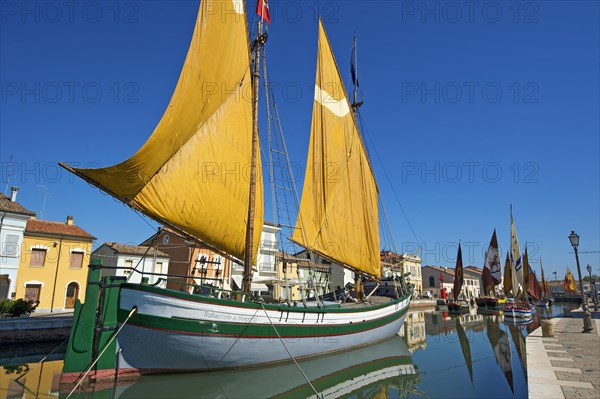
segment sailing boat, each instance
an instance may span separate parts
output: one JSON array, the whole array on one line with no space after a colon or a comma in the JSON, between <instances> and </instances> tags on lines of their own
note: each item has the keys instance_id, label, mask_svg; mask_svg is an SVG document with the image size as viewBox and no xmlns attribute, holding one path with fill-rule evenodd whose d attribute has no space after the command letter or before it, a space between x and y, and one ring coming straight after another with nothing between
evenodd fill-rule
<instances>
[{"instance_id":1,"label":"sailing boat","mask_svg":"<svg viewBox=\"0 0 600 399\"><path fill-rule=\"evenodd\" d=\"M511 224L511 234L509 262L511 282L511 288L513 296L513 303L507 303L503 308L504 316L511 318L531 318L533 310L532 306L528 303L526 295L529 282L529 265L526 257L525 259L527 272L524 272L524 261L521 255L516 230L512 213L512 204L510 210Z\"/></svg>"},{"instance_id":2,"label":"sailing boat","mask_svg":"<svg viewBox=\"0 0 600 399\"><path fill-rule=\"evenodd\" d=\"M455 268L454 275L453 297L453 301L448 304L448 309L449 313L457 314L468 313L470 308L467 302L463 301L459 301L460 293L464 282L464 278L462 256L461 246L459 242Z\"/></svg>"},{"instance_id":3,"label":"sailing boat","mask_svg":"<svg viewBox=\"0 0 600 399\"><path fill-rule=\"evenodd\" d=\"M502 272L501 261L499 255L498 244L496 234L496 230L494 229L490 244L487 250L482 274L483 290L484 296L476 299L476 301L478 308L498 309L502 307L502 305L496 297L495 291L495 287L502 282Z\"/></svg>"},{"instance_id":4,"label":"sailing boat","mask_svg":"<svg viewBox=\"0 0 600 399\"><path fill-rule=\"evenodd\" d=\"M264 208L258 133L258 85L262 47L266 41L262 17L258 23L258 37L250 47L244 5L241 0L203 1L200 6L189 50L170 104L150 138L131 158L111 167L96 169L81 169L62 164L68 170L147 216L233 259L244 260L243 292L233 292L207 286L198 294L172 290L142 283L134 284L112 277L100 279L100 271L107 267L95 262L90 265L85 303L77 303L61 382L80 382L88 376L98 380L126 374L130 375L230 369L277 363L365 346L388 339L399 331L405 319L412 295L408 290L394 298L371 297L369 301L347 304L266 304L254 299L251 293L252 269L257 253ZM323 25L319 20L317 67L312 127L306 177L294 240L309 250L364 275L380 278L378 202L377 186ZM249 184L231 180L232 165L251 165ZM331 163L341 166L339 178L323 180ZM252 101L241 100L246 87L252 87ZM197 165L222 165L223 169L212 167L208 175ZM209 91L205 91L207 82L219 82ZM231 12L214 13L215 7ZM252 47L254 63L249 61Z\"/></svg>"}]
</instances>

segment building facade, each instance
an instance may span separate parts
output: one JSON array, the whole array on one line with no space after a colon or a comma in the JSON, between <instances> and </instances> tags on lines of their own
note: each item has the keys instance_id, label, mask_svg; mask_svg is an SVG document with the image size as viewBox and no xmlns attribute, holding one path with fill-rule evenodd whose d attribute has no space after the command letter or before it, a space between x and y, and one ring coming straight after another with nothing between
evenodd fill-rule
<instances>
[{"instance_id":1,"label":"building facade","mask_svg":"<svg viewBox=\"0 0 600 399\"><path fill-rule=\"evenodd\" d=\"M114 276L127 278L129 283L141 283L143 278L148 278L148 284L156 284L162 277L158 274L166 274L168 271L170 258L167 254L152 247L121 244L113 242L107 242L103 244L92 253L93 258L102 260L102 266L117 267L121 269L102 269L102 276ZM166 287L167 282L163 281L159 286Z\"/></svg>"},{"instance_id":2,"label":"building facade","mask_svg":"<svg viewBox=\"0 0 600 399\"><path fill-rule=\"evenodd\" d=\"M441 289L445 289L448 297L453 299L454 279L454 268L450 268L434 266L424 266L422 269L422 283L424 291L431 291L436 298L441 298ZM479 279L472 274L463 269L463 276L464 280L460 295L470 298L479 296Z\"/></svg>"},{"instance_id":3,"label":"building facade","mask_svg":"<svg viewBox=\"0 0 600 399\"><path fill-rule=\"evenodd\" d=\"M12 187L10 197L0 194L0 299L15 298L17 277L21 255L21 249L27 221L36 214L26 209L16 201L18 191L18 187Z\"/></svg>"},{"instance_id":4,"label":"building facade","mask_svg":"<svg viewBox=\"0 0 600 399\"><path fill-rule=\"evenodd\" d=\"M72 216L68 216L65 223L46 221L31 219L27 221L20 258L16 289L16 298L23 298L28 300L39 301L37 312L55 312L73 308L76 300L84 297L86 288L87 277L92 245L94 237L83 229L75 225Z\"/></svg>"},{"instance_id":5,"label":"building facade","mask_svg":"<svg viewBox=\"0 0 600 399\"><path fill-rule=\"evenodd\" d=\"M210 284L228 290L232 289L231 284L231 272L233 263L229 258L217 253L204 244L186 237L168 228L161 228L157 235L149 238L140 245L153 247L169 256L168 274L172 275L168 277L166 288L181 291L189 291L191 284Z\"/></svg>"},{"instance_id":6,"label":"building facade","mask_svg":"<svg viewBox=\"0 0 600 399\"><path fill-rule=\"evenodd\" d=\"M468 281L474 284L466 287L467 292L470 297L479 297L483 295L483 283L482 279L483 269L479 268L475 266L468 266L464 268L465 282L465 286L467 281ZM495 287L497 292L501 284Z\"/></svg>"},{"instance_id":7,"label":"building facade","mask_svg":"<svg viewBox=\"0 0 600 399\"><path fill-rule=\"evenodd\" d=\"M423 281L421 269L421 259L419 256L406 253L401 254L397 254L391 251L387 251L383 250L380 255L383 269L382 274L386 277L398 276L410 273L407 279L407 283L411 284L414 288L415 295L421 295L423 290Z\"/></svg>"}]
</instances>

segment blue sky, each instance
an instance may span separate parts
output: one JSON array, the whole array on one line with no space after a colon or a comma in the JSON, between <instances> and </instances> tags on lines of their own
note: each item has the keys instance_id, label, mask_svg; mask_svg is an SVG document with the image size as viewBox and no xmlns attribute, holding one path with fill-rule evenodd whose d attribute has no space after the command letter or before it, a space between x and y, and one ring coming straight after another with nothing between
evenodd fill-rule
<instances>
[{"instance_id":1,"label":"blue sky","mask_svg":"<svg viewBox=\"0 0 600 399\"><path fill-rule=\"evenodd\" d=\"M581 237L581 252L600 251L599 3L594 1L479 2L345 1L273 2L268 52L271 79L279 83L277 98L292 163L305 164L311 116L316 57L317 11L321 12L343 77L350 83L349 62L353 33L358 33L359 77L365 102L361 112L366 125L366 138L398 250L411 250L420 242L425 264L453 266L458 239L462 241L464 262L482 267L484 251L495 227L502 250L507 251L509 236L509 206L512 202L521 247L530 242L532 264L537 271L541 255L547 275L576 265L567 236L573 228ZM198 1L82 1L70 6L62 2L1 2L0 69L0 153L2 193L8 184L20 186L19 202L48 220L62 220L74 214L76 223L98 237L96 246L105 241L138 243L154 233L153 227L132 211L55 166L59 160L76 165L110 165L126 159L141 146L158 122L175 86L189 44ZM590 264L599 275L600 253L581 253L582 266ZM256 2L248 2L247 10L253 10Z\"/></svg>"}]
</instances>

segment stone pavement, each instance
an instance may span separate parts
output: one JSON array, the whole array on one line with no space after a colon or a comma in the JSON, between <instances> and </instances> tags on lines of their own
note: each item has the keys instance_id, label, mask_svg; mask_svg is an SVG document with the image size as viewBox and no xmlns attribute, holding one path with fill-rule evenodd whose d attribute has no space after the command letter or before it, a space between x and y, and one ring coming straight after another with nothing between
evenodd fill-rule
<instances>
[{"instance_id":1,"label":"stone pavement","mask_svg":"<svg viewBox=\"0 0 600 399\"><path fill-rule=\"evenodd\" d=\"M543 337L541 327L536 330L528 336L526 341L528 373L528 390L530 399L541 398L547 399L580 398L600 398L600 312L594 312L592 322L595 330L590 333L582 333L583 323L580 310L571 313L572 317L559 317L552 320L554 324L554 337Z\"/></svg>"}]
</instances>

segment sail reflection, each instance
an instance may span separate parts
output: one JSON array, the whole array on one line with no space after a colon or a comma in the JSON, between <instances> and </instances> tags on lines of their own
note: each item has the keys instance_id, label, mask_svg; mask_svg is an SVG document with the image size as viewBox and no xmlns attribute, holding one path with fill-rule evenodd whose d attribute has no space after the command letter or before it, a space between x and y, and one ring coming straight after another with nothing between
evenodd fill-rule
<instances>
[{"instance_id":1,"label":"sail reflection","mask_svg":"<svg viewBox=\"0 0 600 399\"><path fill-rule=\"evenodd\" d=\"M487 335L495 356L497 365L499 366L512 392L514 393L514 387L512 365L512 355L509 337L500 327L500 317L488 317L486 321L487 327Z\"/></svg>"}]
</instances>

